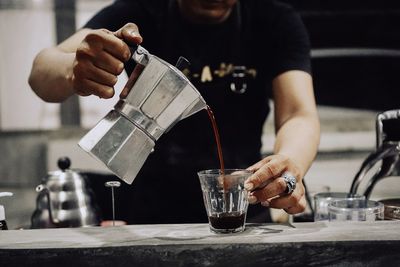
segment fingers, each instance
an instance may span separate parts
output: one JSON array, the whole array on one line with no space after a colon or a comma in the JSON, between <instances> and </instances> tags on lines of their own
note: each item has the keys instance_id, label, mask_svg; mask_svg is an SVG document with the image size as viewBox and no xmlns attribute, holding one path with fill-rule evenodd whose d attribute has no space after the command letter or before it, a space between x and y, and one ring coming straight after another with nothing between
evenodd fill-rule
<instances>
[{"instance_id":1,"label":"fingers","mask_svg":"<svg viewBox=\"0 0 400 267\"><path fill-rule=\"evenodd\" d=\"M87 34L77 50L73 67L72 81L74 90L78 95L85 96L93 94L103 98L111 98L114 94L113 86L117 83L117 76L124 70L124 64L130 57L130 51L128 46L124 41L117 37L111 32L102 28L101 30L94 30Z\"/></svg>"},{"instance_id":2,"label":"fingers","mask_svg":"<svg viewBox=\"0 0 400 267\"><path fill-rule=\"evenodd\" d=\"M269 183L269 184L262 188L257 190L252 191L250 194L251 198L249 200L251 204L256 204L254 203L265 201L277 196L282 195L283 195L286 190L286 183L283 178L280 177L275 179Z\"/></svg>"},{"instance_id":3,"label":"fingers","mask_svg":"<svg viewBox=\"0 0 400 267\"><path fill-rule=\"evenodd\" d=\"M284 210L288 213L291 214L297 214L305 211L307 203L305 197L304 197L300 199L300 200L297 204L297 205L290 207Z\"/></svg>"},{"instance_id":4,"label":"fingers","mask_svg":"<svg viewBox=\"0 0 400 267\"><path fill-rule=\"evenodd\" d=\"M276 198L270 200L270 207L277 208L285 209L296 206L299 201L303 198L304 194L304 187L302 183L298 183L296 189L290 194L284 194Z\"/></svg>"},{"instance_id":5,"label":"fingers","mask_svg":"<svg viewBox=\"0 0 400 267\"><path fill-rule=\"evenodd\" d=\"M75 92L81 96L96 95L102 98L109 98L113 97L114 93L114 89L112 87L98 83L88 79L80 79L75 81L77 88L83 88Z\"/></svg>"},{"instance_id":6,"label":"fingers","mask_svg":"<svg viewBox=\"0 0 400 267\"><path fill-rule=\"evenodd\" d=\"M124 65L123 62L122 62L106 52L103 51L98 54L96 58L93 58L93 64L97 67L109 73L114 75L118 75L121 74L124 69Z\"/></svg>"},{"instance_id":7,"label":"fingers","mask_svg":"<svg viewBox=\"0 0 400 267\"><path fill-rule=\"evenodd\" d=\"M99 30L95 30L91 32L86 36L84 41L88 44L90 48L93 48L96 52L105 51L112 55L114 57L118 59L123 62L127 61L130 57L130 51L128 45L121 39L116 36L111 32L105 29L101 29Z\"/></svg>"},{"instance_id":8,"label":"fingers","mask_svg":"<svg viewBox=\"0 0 400 267\"><path fill-rule=\"evenodd\" d=\"M265 186L269 180L278 176L285 170L288 164L287 161L288 159L282 156L275 155L273 156L267 157L261 161L255 164L252 170L257 170L254 174L246 180L245 184L245 188L250 191Z\"/></svg>"},{"instance_id":9,"label":"fingers","mask_svg":"<svg viewBox=\"0 0 400 267\"><path fill-rule=\"evenodd\" d=\"M83 60L81 55L80 61L75 61L73 69L73 74L72 81L75 92L79 95L83 96L87 96L93 94L98 96L102 98L110 98L114 95L114 91L113 87L117 81L117 76L93 65L90 60Z\"/></svg>"},{"instance_id":10,"label":"fingers","mask_svg":"<svg viewBox=\"0 0 400 267\"><path fill-rule=\"evenodd\" d=\"M274 208L280 209L284 209L287 213L292 214L294 214L299 213L304 211L306 207L306 200L304 194L304 187L302 187L303 191L299 189L300 190L295 190L292 194L277 198L273 199L269 202L269 207Z\"/></svg>"},{"instance_id":11,"label":"fingers","mask_svg":"<svg viewBox=\"0 0 400 267\"><path fill-rule=\"evenodd\" d=\"M256 163L251 166L247 168L248 170L255 171L262 167L262 165L266 164L271 158L271 156L269 156L265 158Z\"/></svg>"},{"instance_id":12,"label":"fingers","mask_svg":"<svg viewBox=\"0 0 400 267\"><path fill-rule=\"evenodd\" d=\"M304 211L306 207L306 200L304 194L304 186L300 183L296 189L291 194L279 196L276 196L261 202L262 205L267 207L279 209L284 209L287 213L292 214L294 214L299 213Z\"/></svg>"}]
</instances>

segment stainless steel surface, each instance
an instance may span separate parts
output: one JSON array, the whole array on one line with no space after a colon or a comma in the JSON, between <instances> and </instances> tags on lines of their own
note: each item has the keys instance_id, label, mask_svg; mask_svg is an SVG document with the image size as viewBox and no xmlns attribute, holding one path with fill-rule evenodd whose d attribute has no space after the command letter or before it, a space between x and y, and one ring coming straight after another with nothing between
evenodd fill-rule
<instances>
[{"instance_id":1,"label":"stainless steel surface","mask_svg":"<svg viewBox=\"0 0 400 267\"><path fill-rule=\"evenodd\" d=\"M361 183L371 169L378 163L380 163L379 169L372 176L369 180L366 188L363 194L368 198L369 198L376 183L386 177L393 176L400 176L400 139L398 135L395 131L399 131L400 127L400 110L389 110L391 111L386 111L379 114L376 119L376 134L377 146L376 151L372 152L364 161L354 179L350 189L350 193L356 193ZM390 122L391 128L384 126L389 124Z\"/></svg>"},{"instance_id":2,"label":"stainless steel surface","mask_svg":"<svg viewBox=\"0 0 400 267\"><path fill-rule=\"evenodd\" d=\"M69 163L63 166L59 163L61 170L49 173L50 174L43 179L43 183L36 187L36 191L39 193L36 200L36 208L31 217L31 228L48 228L71 227L91 226L100 224L100 219L98 215L98 210L92 198L92 194L86 183L85 179L79 173L69 169Z\"/></svg>"},{"instance_id":3,"label":"stainless steel surface","mask_svg":"<svg viewBox=\"0 0 400 267\"><path fill-rule=\"evenodd\" d=\"M150 53L139 45L133 53L132 58L138 63L124 89L127 93L126 97L122 98L104 118L79 141L80 147L102 162L113 172L127 183L132 183L159 138L179 121L205 108L206 104L200 94L180 70Z\"/></svg>"}]
</instances>

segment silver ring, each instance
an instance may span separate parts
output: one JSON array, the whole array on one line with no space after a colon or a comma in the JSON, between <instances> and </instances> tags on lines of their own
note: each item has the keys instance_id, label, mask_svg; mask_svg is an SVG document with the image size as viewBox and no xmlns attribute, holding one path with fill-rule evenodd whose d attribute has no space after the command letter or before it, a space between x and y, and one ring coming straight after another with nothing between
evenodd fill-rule
<instances>
[{"instance_id":1,"label":"silver ring","mask_svg":"<svg viewBox=\"0 0 400 267\"><path fill-rule=\"evenodd\" d=\"M295 190L297 181L296 180L296 179L291 173L287 172L285 172L282 176L285 182L286 182L286 187L287 185L285 192L286 194L290 194Z\"/></svg>"}]
</instances>

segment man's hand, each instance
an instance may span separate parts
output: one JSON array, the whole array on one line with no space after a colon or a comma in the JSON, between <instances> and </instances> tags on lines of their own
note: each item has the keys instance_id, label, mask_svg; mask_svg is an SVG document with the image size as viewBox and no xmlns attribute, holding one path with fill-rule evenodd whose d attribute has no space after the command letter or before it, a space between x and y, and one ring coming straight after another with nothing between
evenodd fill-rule
<instances>
[{"instance_id":1,"label":"man's hand","mask_svg":"<svg viewBox=\"0 0 400 267\"><path fill-rule=\"evenodd\" d=\"M303 212L306 206L305 191L302 181L301 172L294 162L284 155L272 155L265 158L248 168L248 169L256 172L245 181L245 188L250 191L249 198L249 203L254 204L261 202L262 205L273 208L284 209L287 213L292 214ZM294 176L297 182L295 190L289 194L285 193L287 189L287 185L283 177L284 172L288 172Z\"/></svg>"},{"instance_id":2,"label":"man's hand","mask_svg":"<svg viewBox=\"0 0 400 267\"><path fill-rule=\"evenodd\" d=\"M105 29L93 30L88 33L77 49L75 59L73 63L73 69L72 82L75 93L82 96L96 95L102 98L112 98L115 92L113 88L117 81L117 77L124 69L124 63L128 61L131 55L128 44L139 44L143 41L136 25L132 23L128 23L116 32L112 32Z\"/></svg>"}]
</instances>

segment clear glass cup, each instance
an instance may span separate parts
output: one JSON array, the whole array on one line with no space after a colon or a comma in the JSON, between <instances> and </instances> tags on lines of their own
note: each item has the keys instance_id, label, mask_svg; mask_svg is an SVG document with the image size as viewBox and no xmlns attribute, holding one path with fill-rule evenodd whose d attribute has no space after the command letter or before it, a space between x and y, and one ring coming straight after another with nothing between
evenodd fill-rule
<instances>
[{"instance_id":1,"label":"clear glass cup","mask_svg":"<svg viewBox=\"0 0 400 267\"><path fill-rule=\"evenodd\" d=\"M383 203L376 201L363 199L346 199L333 201L328 205L329 221L369 221L384 220L384 207Z\"/></svg>"},{"instance_id":2,"label":"clear glass cup","mask_svg":"<svg viewBox=\"0 0 400 267\"><path fill-rule=\"evenodd\" d=\"M248 193L244 187L244 182L253 172L241 169L226 169L223 175L219 169L211 169L199 171L198 174L203 194L204 203L208 217L210 229L216 233L232 233L244 231L248 205Z\"/></svg>"},{"instance_id":3,"label":"clear glass cup","mask_svg":"<svg viewBox=\"0 0 400 267\"><path fill-rule=\"evenodd\" d=\"M356 194L352 194L344 192L324 192L320 193L317 193L314 197L314 221L329 221L328 205L333 201L345 199L358 199L362 200L365 199L365 196Z\"/></svg>"}]
</instances>

